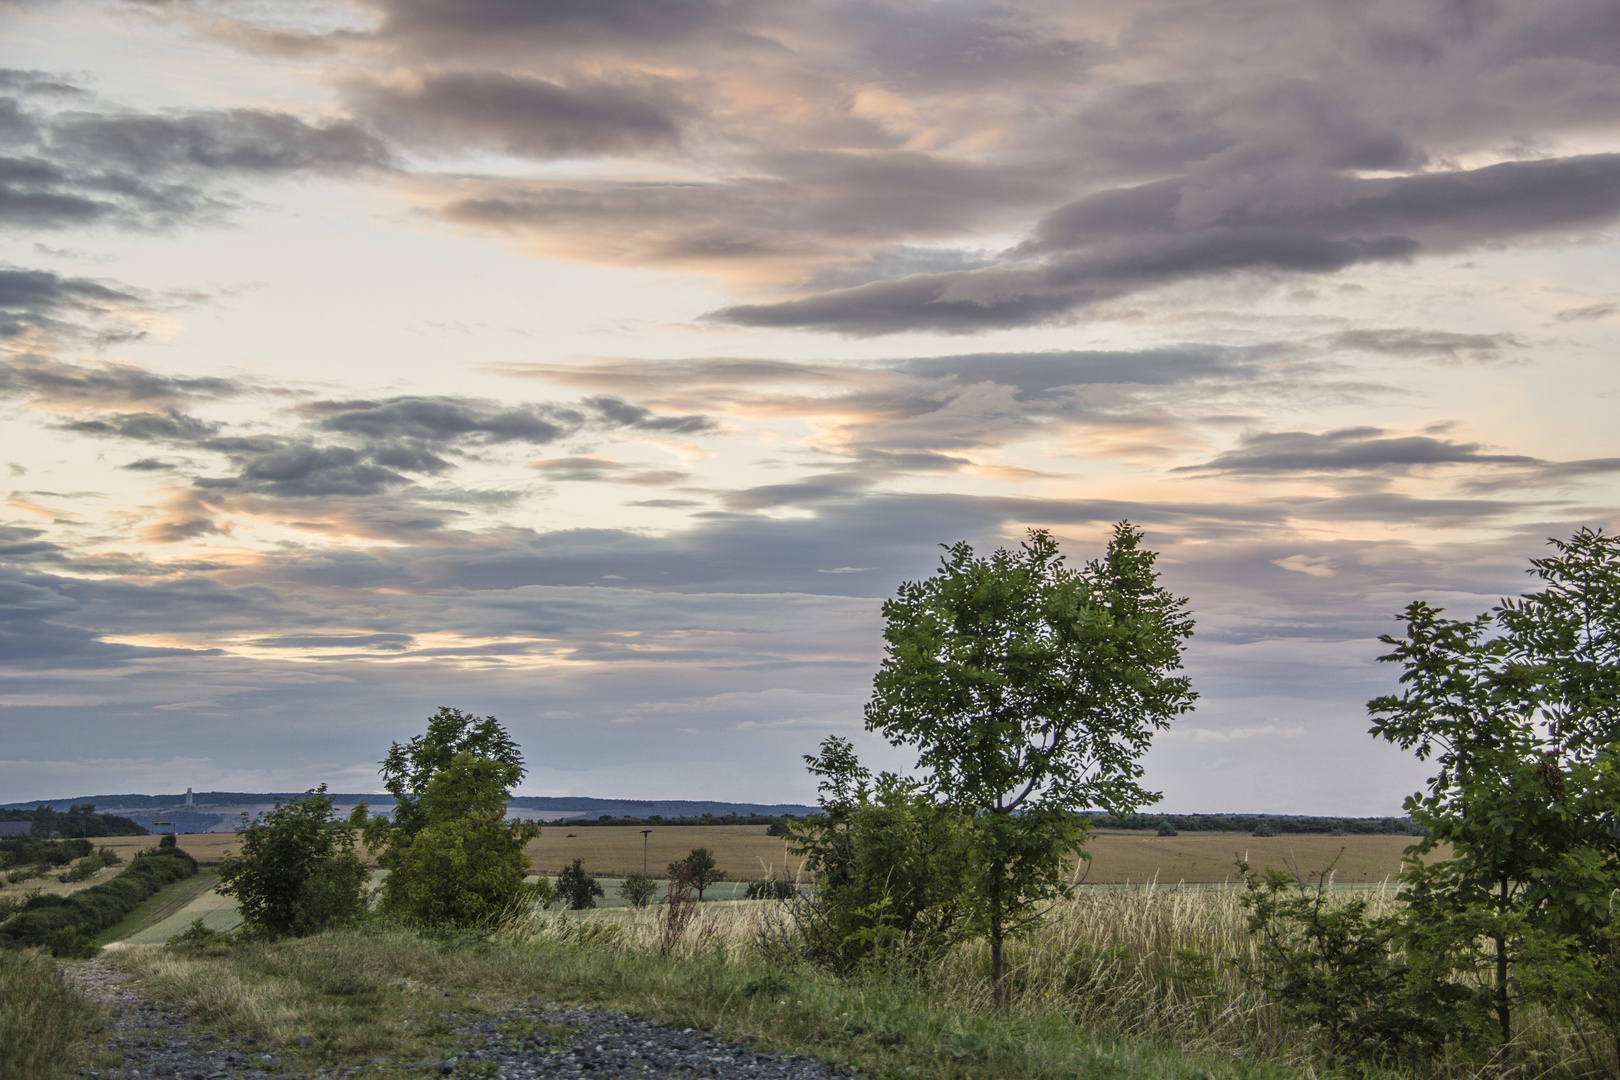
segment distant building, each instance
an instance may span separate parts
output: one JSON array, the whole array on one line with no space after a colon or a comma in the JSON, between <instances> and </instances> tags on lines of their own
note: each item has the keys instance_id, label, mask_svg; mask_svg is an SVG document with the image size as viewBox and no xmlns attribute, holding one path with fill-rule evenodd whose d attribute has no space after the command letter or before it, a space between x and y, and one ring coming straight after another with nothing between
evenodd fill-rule
<instances>
[{"instance_id":1,"label":"distant building","mask_svg":"<svg viewBox=\"0 0 1620 1080\"><path fill-rule=\"evenodd\" d=\"M194 807L193 791L192 788L188 787L185 799L185 807Z\"/></svg>"},{"instance_id":2,"label":"distant building","mask_svg":"<svg viewBox=\"0 0 1620 1080\"><path fill-rule=\"evenodd\" d=\"M32 834L32 821L5 821L0 823L0 839L28 836Z\"/></svg>"}]
</instances>

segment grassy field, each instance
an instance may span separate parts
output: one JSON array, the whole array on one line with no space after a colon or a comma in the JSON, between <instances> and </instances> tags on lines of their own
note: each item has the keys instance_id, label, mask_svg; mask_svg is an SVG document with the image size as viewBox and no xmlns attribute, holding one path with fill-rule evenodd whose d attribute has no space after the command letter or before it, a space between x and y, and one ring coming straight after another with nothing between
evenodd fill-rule
<instances>
[{"instance_id":1,"label":"grassy field","mask_svg":"<svg viewBox=\"0 0 1620 1080\"><path fill-rule=\"evenodd\" d=\"M1245 833L1187 833L1177 837L1160 837L1148 832L1116 831L1096 833L1088 847L1093 859L1083 881L1089 884L1142 883L1217 883L1233 879L1235 859L1246 856L1254 866L1298 867L1303 873L1321 870L1337 859L1336 880L1347 883L1379 883L1399 872L1402 852L1415 838L1394 836L1305 836L1258 838ZM758 880L770 866L792 878L800 862L787 853L783 839L765 835L766 826L654 827L648 837L647 867L654 876L662 876L668 863L683 857L694 847L706 846L715 854L718 865L734 880ZM536 872L554 876L570 860L581 857L587 870L600 876L618 877L642 870L642 831L636 826L573 827L548 825L526 851Z\"/></svg>"},{"instance_id":2,"label":"grassy field","mask_svg":"<svg viewBox=\"0 0 1620 1080\"><path fill-rule=\"evenodd\" d=\"M1185 833L1176 837L1160 837L1148 832L1112 831L1095 833L1087 849L1093 860L1080 878L1086 884L1147 883L1217 883L1233 880L1235 859L1245 857L1255 866L1297 867L1303 873L1318 871L1337 861L1335 880L1345 883L1379 883L1393 878L1399 871L1402 852L1415 841L1412 837L1303 835L1261 838L1242 833ZM708 847L732 882L759 880L771 870L791 878L799 872L799 860L789 854L783 838L766 836L766 826L655 826L647 838L647 867L656 878L664 875L666 866L699 846ZM642 870L642 837L639 826L574 827L550 825L525 849L535 873L553 876L576 857L598 877L617 878ZM224 855L239 848L234 834L190 834L179 837L179 845L206 867L217 865ZM111 867L85 882L66 885L57 882L54 875L7 887L7 893L25 893L35 888L65 893L108 879L122 867ZM136 851L157 846L157 836L98 839L128 860Z\"/></svg>"},{"instance_id":3,"label":"grassy field","mask_svg":"<svg viewBox=\"0 0 1620 1080\"><path fill-rule=\"evenodd\" d=\"M841 980L760 945L782 940L782 908L759 902L704 904L685 927L670 935L655 912L619 909L563 914L532 911L513 918L492 934L422 935L383 925L279 943L248 942L197 950L131 949L114 956L155 994L186 1008L207 1027L257 1044L312 1072L368 1063L366 1076L420 1077L425 1064L458 1052L456 1028L469 1019L499 1017L516 1001L561 1002L619 1009L849 1068L875 1080L1043 1080L1079 1076L1100 1080L1395 1080L1399 1076L1457 1080L1475 1075L1477 1062L1440 1063L1420 1074L1333 1067L1312 1052L1248 973L1257 956L1237 889L1117 886L1089 889L1051 911L1042 927L1008 947L1008 1009L998 1015L990 1000L984 942L965 943L919 972L891 966ZM1614 1063L1584 1064L1570 1032L1542 1013L1520 1012L1522 1077L1574 1080ZM1378 907L1393 902L1393 889L1373 895Z\"/></svg>"},{"instance_id":4,"label":"grassy field","mask_svg":"<svg viewBox=\"0 0 1620 1080\"><path fill-rule=\"evenodd\" d=\"M98 936L98 944L123 941L163 922L209 893L218 882L217 874L210 870L202 870L193 876L167 885L138 905L121 921Z\"/></svg>"},{"instance_id":5,"label":"grassy field","mask_svg":"<svg viewBox=\"0 0 1620 1080\"><path fill-rule=\"evenodd\" d=\"M1290 1080L1311 1075L1255 1015L1253 991L1229 981L1242 998L1219 1027L1177 993L1168 977L1144 979L1137 966L1120 965L1113 998L1089 984L1090 1023L1076 1023L1076 996L1063 988L1067 967L1062 961L1036 978L1058 951L1072 952L1076 935L1097 931L1097 911L1083 905L1058 914L1064 929L1015 953L1012 978L1019 989L1009 1010L998 1017L989 1005L982 948L970 947L923 976L878 971L865 978L837 979L811 968L774 964L754 944L771 933L780 909L766 902L705 905L682 933L666 937L652 912L616 910L578 915L534 914L511 921L490 939L422 936L384 927L332 933L296 942L243 944L212 950L131 949L115 956L156 995L183 1005L210 1028L253 1040L306 1069L332 1070L362 1062L378 1077L421 1076L423 1064L457 1051L456 1026L470 1018L500 1016L511 1002L538 999L623 1009L675 1026L711 1031L767 1049L809 1056L874 1077L919 1080L1033 1080L1076 1075L1111 1080ZM1210 918L1226 919L1232 907L1227 890L1138 890L1107 893L1117 928L1162 959L1188 943L1209 947ZM1233 1053L1227 1039L1239 1039L1256 1052Z\"/></svg>"}]
</instances>

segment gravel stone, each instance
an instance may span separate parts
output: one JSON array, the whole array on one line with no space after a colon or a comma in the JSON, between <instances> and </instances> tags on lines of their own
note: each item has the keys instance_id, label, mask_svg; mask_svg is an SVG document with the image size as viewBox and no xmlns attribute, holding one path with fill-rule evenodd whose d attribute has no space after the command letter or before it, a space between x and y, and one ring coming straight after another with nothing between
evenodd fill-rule
<instances>
[{"instance_id":1,"label":"gravel stone","mask_svg":"<svg viewBox=\"0 0 1620 1080\"><path fill-rule=\"evenodd\" d=\"M692 1029L677 1030L621 1013L550 1004L533 999L491 1019L470 1020L456 1029L463 1046L452 1059L417 1063L414 1068L445 1076L488 1075L492 1064L496 1080L670 1080L844 1080L855 1075L797 1056L755 1052L742 1040L726 1042ZM150 1080L157 1077L190 1080L288 1080L309 1075L246 1041L192 1030L187 1016L150 1000L128 977L100 959L64 966L65 975L85 993L107 1005L111 1023L104 1037L106 1048L123 1052L122 1067L80 1070L88 1080ZM509 1029L525 1022L573 1028L565 1046L549 1036L513 1034ZM342 1077L371 1071L371 1066L358 1066L323 1075Z\"/></svg>"}]
</instances>

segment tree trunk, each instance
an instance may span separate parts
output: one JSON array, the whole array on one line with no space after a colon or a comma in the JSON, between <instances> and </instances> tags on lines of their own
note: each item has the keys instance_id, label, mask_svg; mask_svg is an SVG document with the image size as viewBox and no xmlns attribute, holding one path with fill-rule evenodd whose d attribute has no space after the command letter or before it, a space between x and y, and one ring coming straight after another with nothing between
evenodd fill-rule
<instances>
[{"instance_id":1,"label":"tree trunk","mask_svg":"<svg viewBox=\"0 0 1620 1080\"><path fill-rule=\"evenodd\" d=\"M1502 1054L1505 1056L1511 1037L1510 1010L1508 991L1509 962L1508 957L1506 935L1502 933L1492 935L1496 948L1496 978L1495 993L1496 1009L1501 1031ZM1507 910L1509 884L1505 876L1500 882L1501 912L1505 914Z\"/></svg>"},{"instance_id":2,"label":"tree trunk","mask_svg":"<svg viewBox=\"0 0 1620 1080\"><path fill-rule=\"evenodd\" d=\"M1004 1010L1006 1002L1006 993L1003 981L1003 942L1004 930L1002 916L1002 891L1005 875L1004 868L998 863L993 868L989 935L991 955L991 974L993 1003L997 1014Z\"/></svg>"}]
</instances>

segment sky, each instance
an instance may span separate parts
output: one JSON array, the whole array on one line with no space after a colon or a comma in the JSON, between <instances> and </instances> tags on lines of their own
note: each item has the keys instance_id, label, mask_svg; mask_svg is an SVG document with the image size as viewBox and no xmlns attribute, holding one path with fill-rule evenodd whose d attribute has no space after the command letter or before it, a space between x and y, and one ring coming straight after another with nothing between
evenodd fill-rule
<instances>
[{"instance_id":1,"label":"sky","mask_svg":"<svg viewBox=\"0 0 1620 1080\"><path fill-rule=\"evenodd\" d=\"M937 569L941 545L966 540L985 552L1048 528L1075 564L1099 554L1117 520L1136 523L1198 623L1185 657L1199 706L1154 739L1145 777L1168 811L1393 815L1429 770L1368 736L1367 700L1396 686L1378 638L1419 597L1467 617L1531 586L1523 572L1549 539L1619 518L1620 9L1609 0L793 0L31 0L0 8L0 476L0 801L126 791L377 789L376 762L443 704L501 719L526 752L525 794L805 802L816 792L801 759L830 734L848 736L874 768L908 763L861 724L882 647L882 599Z\"/></svg>"}]
</instances>

